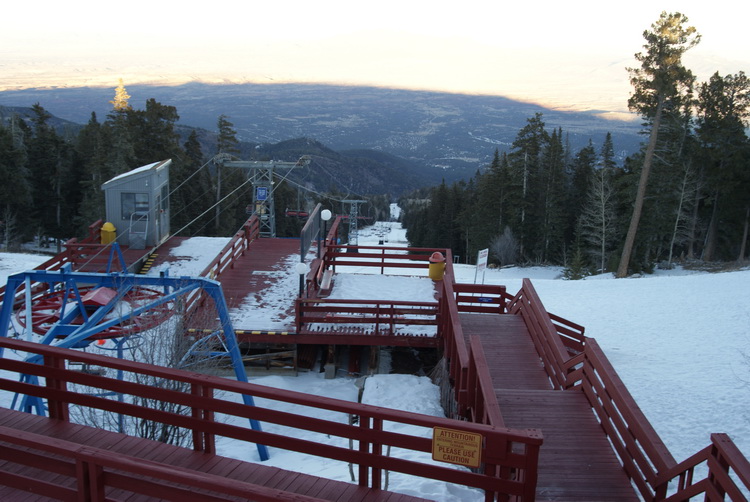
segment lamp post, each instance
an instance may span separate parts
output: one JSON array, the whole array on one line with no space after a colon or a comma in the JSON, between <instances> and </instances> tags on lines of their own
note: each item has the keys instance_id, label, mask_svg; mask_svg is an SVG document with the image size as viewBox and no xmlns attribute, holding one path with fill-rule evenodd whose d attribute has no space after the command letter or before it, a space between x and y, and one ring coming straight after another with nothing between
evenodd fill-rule
<instances>
[{"instance_id":1,"label":"lamp post","mask_svg":"<svg viewBox=\"0 0 750 502\"><path fill-rule=\"evenodd\" d=\"M302 262L297 263L295 267L296 272L299 274L299 297L302 298L304 290L305 279L305 275L308 270L307 265L304 261L300 261Z\"/></svg>"},{"instance_id":2,"label":"lamp post","mask_svg":"<svg viewBox=\"0 0 750 502\"><path fill-rule=\"evenodd\" d=\"M322 257L321 256L321 235L324 243L327 237L326 233L327 227L327 222L332 218L332 213L329 209L325 209L320 212L320 217L322 221L322 234L319 234L318 249L318 258Z\"/></svg>"}]
</instances>

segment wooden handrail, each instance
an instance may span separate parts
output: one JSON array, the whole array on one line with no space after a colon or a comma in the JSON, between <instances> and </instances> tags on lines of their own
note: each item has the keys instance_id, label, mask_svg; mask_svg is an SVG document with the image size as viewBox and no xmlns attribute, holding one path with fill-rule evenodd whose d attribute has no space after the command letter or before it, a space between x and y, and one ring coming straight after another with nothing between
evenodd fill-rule
<instances>
[{"instance_id":1,"label":"wooden handrail","mask_svg":"<svg viewBox=\"0 0 750 502\"><path fill-rule=\"evenodd\" d=\"M462 283L457 283L453 285L459 312L488 313L505 313L507 301L513 297L508 295L505 286L499 285L468 284Z\"/></svg>"},{"instance_id":2,"label":"wooden handrail","mask_svg":"<svg viewBox=\"0 0 750 502\"><path fill-rule=\"evenodd\" d=\"M497 426L506 427L501 413L485 356L480 337L473 334L470 338L469 357L469 368L467 381L469 393L468 400L468 406L474 422Z\"/></svg>"},{"instance_id":3,"label":"wooden handrail","mask_svg":"<svg viewBox=\"0 0 750 502\"><path fill-rule=\"evenodd\" d=\"M674 502L686 500L690 497L705 493L710 500L723 500L725 496L734 501L743 501L747 499L733 478L729 474L733 474L742 485L746 492L750 491L750 463L727 434L720 433L711 435L711 444L686 460L659 473L653 483L657 491L667 494L658 500L666 502ZM704 474L700 479L696 479L697 468L702 466Z\"/></svg>"},{"instance_id":4,"label":"wooden handrail","mask_svg":"<svg viewBox=\"0 0 750 502\"><path fill-rule=\"evenodd\" d=\"M266 502L281 501L317 502L323 499L283 491L243 481L171 465L164 464L73 442L0 426L0 438L4 443L32 449L45 454L43 461L35 455L29 457L28 452L13 457L13 462L65 477L65 473L70 472L70 477L76 479L76 469L70 466L101 474L90 478L90 483L72 483L75 489L27 478L19 474L4 472L1 484L21 488L32 488L40 495L57 499L100 500L106 488L117 486L130 493L146 496L155 496L155 485L153 479L170 483L169 493L171 497L179 497L184 500L193 500L196 489L212 491L212 494L205 494L203 500L234 500L238 497Z\"/></svg>"},{"instance_id":5,"label":"wooden handrail","mask_svg":"<svg viewBox=\"0 0 750 502\"><path fill-rule=\"evenodd\" d=\"M0 369L44 378L46 387L0 378L0 389L45 399L59 420L69 420L65 411L70 404L158 422L199 432L193 435L194 450L201 451L214 442L208 438L221 436L358 464L362 473L371 473L358 479L361 486L378 487L374 477L383 469L482 489L492 493L521 497L528 492L527 480L535 475L526 471L534 468L541 439L534 431L520 431L423 415L278 389L216 377L5 338L0 340L0 347L43 356L43 364L0 358ZM380 453L377 444L430 454L433 444L429 437L390 432L381 428L384 422L413 425L429 430L439 426L481 436L485 439L481 453L486 473L477 473L428 462L387 457ZM213 417L221 415L255 420L358 441L361 446L359 450L271 433L216 421ZM321 418L324 414L308 413L301 415L234 402L229 396L244 394L269 400L341 413L341 418L351 415L359 417L359 425L348 425L337 419ZM203 390L192 392L182 392L112 377L120 371L181 383ZM186 414L139 405L144 400L157 400L163 403L172 403L189 410ZM103 374L84 373L66 369L70 361L107 369ZM132 401L103 398L105 393L143 398ZM514 479L504 479L494 473L510 471L519 473ZM74 392L71 383L89 388L86 394ZM101 395L90 394L90 389L101 389Z\"/></svg>"},{"instance_id":6,"label":"wooden handrail","mask_svg":"<svg viewBox=\"0 0 750 502\"><path fill-rule=\"evenodd\" d=\"M508 304L508 311L523 316L538 352L556 388L569 391L583 391L628 475L644 499L650 501L681 501L702 493L708 494L710 500L723 500L725 493L733 500L746 500L728 473L732 471L745 486L745 490L750 489L750 463L724 433L711 435L712 445L680 464L676 462L658 434L643 413L596 341L585 337L583 327L546 311L529 281L525 279L521 290ZM701 480L694 480L696 466L706 463L708 472Z\"/></svg>"},{"instance_id":7,"label":"wooden handrail","mask_svg":"<svg viewBox=\"0 0 750 502\"><path fill-rule=\"evenodd\" d=\"M396 326L402 327L431 325L437 327L438 302L388 301L382 300L314 299L298 298L296 302L296 333L304 333L306 329L310 329L309 325L315 325L314 332L324 332L328 329L324 325L332 325L328 330L339 333L335 325L346 324L373 325L367 331L377 335L397 335Z\"/></svg>"},{"instance_id":8,"label":"wooden handrail","mask_svg":"<svg viewBox=\"0 0 750 502\"><path fill-rule=\"evenodd\" d=\"M628 390L595 340L588 338L586 346L579 386L586 396L621 461L626 472L646 500L650 500L659 495L655 482L658 473L675 466L675 460Z\"/></svg>"},{"instance_id":9,"label":"wooden handrail","mask_svg":"<svg viewBox=\"0 0 750 502\"><path fill-rule=\"evenodd\" d=\"M226 269L233 267L234 261L245 253L250 243L258 237L259 233L259 221L257 215L253 214L243 225L240 229L209 264L199 275L205 277L217 280Z\"/></svg>"},{"instance_id":10,"label":"wooden handrail","mask_svg":"<svg viewBox=\"0 0 750 502\"><path fill-rule=\"evenodd\" d=\"M538 296L530 280L524 279L520 290L510 302L508 308L510 313L521 315L527 327L539 355L543 362L544 367L555 389L567 389L567 380L566 372L571 370L565 366L570 357L564 343L559 336L556 328Z\"/></svg>"},{"instance_id":11,"label":"wooden handrail","mask_svg":"<svg viewBox=\"0 0 750 502\"><path fill-rule=\"evenodd\" d=\"M258 238L260 229L260 222L256 214L252 214L248 219L216 256L204 269L198 276L218 281L223 272L234 267L235 261L246 253L251 243ZM188 295L186 302L185 311L189 313L200 305L204 296L200 290L196 290Z\"/></svg>"},{"instance_id":12,"label":"wooden handrail","mask_svg":"<svg viewBox=\"0 0 750 502\"><path fill-rule=\"evenodd\" d=\"M464 417L468 412L468 386L469 354L458 312L453 285L455 281L452 266L448 260L444 277L439 286L439 323L438 334L443 345L444 355L449 364L449 373L451 377L459 415Z\"/></svg>"}]
</instances>

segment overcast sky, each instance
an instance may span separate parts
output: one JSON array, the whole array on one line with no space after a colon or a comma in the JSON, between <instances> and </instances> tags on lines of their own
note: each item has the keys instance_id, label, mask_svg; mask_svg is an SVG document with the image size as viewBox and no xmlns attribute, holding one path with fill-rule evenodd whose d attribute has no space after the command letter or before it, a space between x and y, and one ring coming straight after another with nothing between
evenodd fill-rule
<instances>
[{"instance_id":1,"label":"overcast sky","mask_svg":"<svg viewBox=\"0 0 750 502\"><path fill-rule=\"evenodd\" d=\"M684 61L703 81L717 70L723 75L750 70L750 45L746 37L750 3L731 0L672 1L634 0L626 2L578 1L529 1L511 2L469 0L447 3L434 0L382 0L368 4L349 0L231 1L181 2L157 0L111 1L68 0L14 2L3 8L4 27L0 32L0 89L48 85L101 85L115 87L120 77L126 85L146 81L165 83L186 81L319 82L374 85L502 95L562 108L625 111L630 88L626 67L635 65L633 54L642 50L644 30L649 29L662 10L683 12L703 36L701 44L689 52Z\"/></svg>"}]
</instances>

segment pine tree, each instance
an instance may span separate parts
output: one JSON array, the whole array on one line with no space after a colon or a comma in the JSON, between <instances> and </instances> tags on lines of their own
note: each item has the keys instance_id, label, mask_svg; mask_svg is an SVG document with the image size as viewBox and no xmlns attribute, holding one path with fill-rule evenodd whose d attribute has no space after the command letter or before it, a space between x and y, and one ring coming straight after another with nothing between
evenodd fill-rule
<instances>
[{"instance_id":1,"label":"pine tree","mask_svg":"<svg viewBox=\"0 0 750 502\"><path fill-rule=\"evenodd\" d=\"M592 142L590 140L588 145L580 150L575 156L572 162L569 185L569 193L567 199L567 215L565 242L569 243L574 241L579 218L586 203L597 160L595 149Z\"/></svg>"},{"instance_id":2,"label":"pine tree","mask_svg":"<svg viewBox=\"0 0 750 502\"><path fill-rule=\"evenodd\" d=\"M465 202L464 211L461 217L464 246L463 253L471 261L478 251L487 247L493 237L499 234L504 227L507 209L506 199L508 191L507 156L501 155L496 148L492 162L483 173L478 172L467 188L463 196Z\"/></svg>"},{"instance_id":3,"label":"pine tree","mask_svg":"<svg viewBox=\"0 0 750 502\"><path fill-rule=\"evenodd\" d=\"M175 107L161 104L152 98L147 100L145 110L128 109L125 113L136 163L136 167L171 158L173 163L178 162L182 152L178 134L174 129L179 116Z\"/></svg>"},{"instance_id":4,"label":"pine tree","mask_svg":"<svg viewBox=\"0 0 750 502\"><path fill-rule=\"evenodd\" d=\"M211 190L211 180L206 161L203 156L202 148L196 130L192 130L183 146L184 152L181 162L173 166L170 172L170 183L173 191L170 203L172 210L172 223L173 231L182 235L194 235L204 229L212 219L206 214L210 207L212 199Z\"/></svg>"},{"instance_id":5,"label":"pine tree","mask_svg":"<svg viewBox=\"0 0 750 502\"><path fill-rule=\"evenodd\" d=\"M614 147L611 133L607 132L599 154L600 164L602 168L606 169L610 169L616 167L616 163Z\"/></svg>"},{"instance_id":6,"label":"pine tree","mask_svg":"<svg viewBox=\"0 0 750 502\"><path fill-rule=\"evenodd\" d=\"M0 126L0 179L7 181L0 185L0 207L2 234L2 240L6 251L20 230L19 222L20 216L28 213L31 200L31 190L28 170L25 165L26 157L25 151L19 147L22 143L14 140L12 129Z\"/></svg>"},{"instance_id":7,"label":"pine tree","mask_svg":"<svg viewBox=\"0 0 750 502\"><path fill-rule=\"evenodd\" d=\"M129 127L128 114L130 107L125 108L115 108L108 114L107 119L104 123L101 131L104 145L106 145L106 162L103 172L106 181L112 177L126 172L138 166L135 154L132 138L134 134Z\"/></svg>"},{"instance_id":8,"label":"pine tree","mask_svg":"<svg viewBox=\"0 0 750 502\"><path fill-rule=\"evenodd\" d=\"M114 99L110 103L112 104L115 111L126 111L131 109L128 99L129 100L131 96L127 94L122 78L119 79L119 84L115 90L115 95Z\"/></svg>"},{"instance_id":9,"label":"pine tree","mask_svg":"<svg viewBox=\"0 0 750 502\"><path fill-rule=\"evenodd\" d=\"M558 257L564 256L565 243L564 239L566 218L565 211L565 204L567 196L566 157L562 141L562 130L558 129L553 132L544 151L540 175L539 210L538 208L541 241L538 250L539 261L544 262L554 261Z\"/></svg>"},{"instance_id":10,"label":"pine tree","mask_svg":"<svg viewBox=\"0 0 750 502\"><path fill-rule=\"evenodd\" d=\"M217 236L233 232L241 225L241 221L237 221L244 213L243 206L240 202L249 194L250 187L240 193L235 194L224 202L220 202L225 196L233 191L245 181L243 174L239 169L226 170L223 166L223 160L235 157L239 152L239 143L233 123L229 121L227 116L222 114L217 119L217 149L220 160L215 163L215 175L214 182L215 196L214 229Z\"/></svg>"},{"instance_id":11,"label":"pine tree","mask_svg":"<svg viewBox=\"0 0 750 502\"><path fill-rule=\"evenodd\" d=\"M32 185L32 215L37 226L44 229L46 234L59 239L70 237L75 232L71 215L75 214L79 201L79 195L76 189L80 180L72 178L70 148L48 123L52 116L38 103L32 106L33 115L32 119L33 135L28 141L28 163L30 170Z\"/></svg>"},{"instance_id":12,"label":"pine tree","mask_svg":"<svg viewBox=\"0 0 750 502\"><path fill-rule=\"evenodd\" d=\"M662 12L659 20L653 24L651 31L645 31L643 35L646 40L645 52L634 55L642 67L629 69L634 91L628 103L631 110L639 112L650 124L651 129L645 154L632 215L616 277L626 277L643 207L651 167L654 160L658 137L664 109L680 109L674 103L684 99L687 90L692 88L694 78L691 72L682 65L682 55L701 40L694 27L684 27L689 19L680 13L669 14Z\"/></svg>"},{"instance_id":13,"label":"pine tree","mask_svg":"<svg viewBox=\"0 0 750 502\"><path fill-rule=\"evenodd\" d=\"M717 253L721 221L736 221L735 228L727 233L737 235L735 242L739 241L744 229L744 217L749 203L747 194L750 190L747 174L748 140L746 129L750 115L750 80L741 72L736 75L729 75L722 77L716 72L709 81L700 86L698 104L698 138L701 144L702 164L705 168L704 174L709 197L707 202L711 209L703 258L711 261Z\"/></svg>"},{"instance_id":14,"label":"pine tree","mask_svg":"<svg viewBox=\"0 0 750 502\"><path fill-rule=\"evenodd\" d=\"M588 268L580 240L577 238L574 243L571 261L565 268L563 272L563 277L568 280L580 280L590 275L590 272Z\"/></svg>"},{"instance_id":15,"label":"pine tree","mask_svg":"<svg viewBox=\"0 0 750 502\"><path fill-rule=\"evenodd\" d=\"M102 126L98 121L95 113L92 113L89 121L85 127L79 132L75 146L76 161L79 165L82 173L81 180L81 199L76 220L79 228L79 236L88 226L96 221L105 217L104 196L101 185L109 179L111 173L107 172L107 146L104 142Z\"/></svg>"},{"instance_id":16,"label":"pine tree","mask_svg":"<svg viewBox=\"0 0 750 502\"><path fill-rule=\"evenodd\" d=\"M588 244L587 253L597 258L598 269L602 272L606 272L609 254L613 246L614 232L616 227L615 198L615 193L612 183L613 169L602 168L597 170L591 177L585 203L581 209L577 227L577 243L576 250L582 249L582 244Z\"/></svg>"},{"instance_id":17,"label":"pine tree","mask_svg":"<svg viewBox=\"0 0 750 502\"><path fill-rule=\"evenodd\" d=\"M541 113L537 113L533 118L527 119L527 125L520 130L512 145L513 150L508 155L510 181L509 185L508 202L513 211L510 215L508 223L519 241L520 245L519 254L523 257L527 258L531 257L539 241L539 224L540 216L538 212L539 179L542 163L542 155L549 141L549 134L545 131Z\"/></svg>"}]
</instances>

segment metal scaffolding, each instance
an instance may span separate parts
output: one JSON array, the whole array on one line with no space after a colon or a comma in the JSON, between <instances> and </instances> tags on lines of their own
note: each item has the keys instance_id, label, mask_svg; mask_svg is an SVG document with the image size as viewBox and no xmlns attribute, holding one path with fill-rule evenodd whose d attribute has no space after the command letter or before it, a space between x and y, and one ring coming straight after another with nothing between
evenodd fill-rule
<instances>
[{"instance_id":1,"label":"metal scaffolding","mask_svg":"<svg viewBox=\"0 0 750 502\"><path fill-rule=\"evenodd\" d=\"M253 190L253 199L248 214L257 214L260 222L260 228L259 235L263 237L276 237L276 227L275 208L273 196L274 190L274 175L276 170L283 169L288 171L284 174L286 178L290 169L306 167L310 162L309 156L303 156L297 162L269 161L225 161L222 166L239 168L248 170L248 175L252 182Z\"/></svg>"},{"instance_id":2,"label":"metal scaffolding","mask_svg":"<svg viewBox=\"0 0 750 502\"><path fill-rule=\"evenodd\" d=\"M358 221L359 205L368 202L365 200L343 200L342 202L349 205L349 245L355 246L358 245Z\"/></svg>"}]
</instances>

